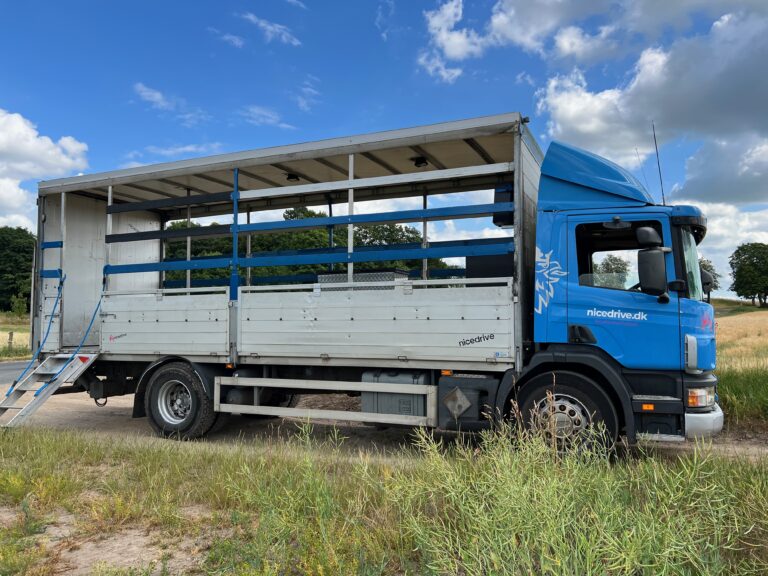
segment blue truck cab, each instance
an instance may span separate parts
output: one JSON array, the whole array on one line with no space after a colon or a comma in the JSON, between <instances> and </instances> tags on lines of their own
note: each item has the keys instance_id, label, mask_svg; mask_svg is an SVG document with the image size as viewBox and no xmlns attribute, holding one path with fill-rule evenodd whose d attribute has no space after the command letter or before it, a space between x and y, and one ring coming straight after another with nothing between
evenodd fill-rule
<instances>
[{"instance_id":1,"label":"blue truck cab","mask_svg":"<svg viewBox=\"0 0 768 576\"><path fill-rule=\"evenodd\" d=\"M599 397L605 390L615 406L623 406L623 414L608 414L608 425L633 422L633 436L667 440L712 436L723 428L723 414L716 401L714 311L703 299L708 277L701 274L696 246L706 237L706 217L694 206L657 205L641 183L627 171L606 159L574 147L553 141L542 163L538 203L533 310L533 343L527 371L550 374L555 366L564 375L573 366L572 380L592 370L595 379L602 379L602 391L593 391ZM580 425L579 403L568 397L567 386L561 402L557 397L558 427L571 428ZM602 414L608 404L597 399L593 408ZM563 382L583 391L585 382L569 382L567 375Z\"/></svg>"}]
</instances>

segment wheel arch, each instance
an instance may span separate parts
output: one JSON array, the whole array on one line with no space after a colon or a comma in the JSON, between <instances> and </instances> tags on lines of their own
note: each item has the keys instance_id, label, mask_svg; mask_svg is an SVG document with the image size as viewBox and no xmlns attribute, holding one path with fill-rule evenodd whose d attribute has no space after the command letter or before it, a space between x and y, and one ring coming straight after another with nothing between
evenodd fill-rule
<instances>
[{"instance_id":1,"label":"wheel arch","mask_svg":"<svg viewBox=\"0 0 768 576\"><path fill-rule=\"evenodd\" d=\"M134 397L132 416L134 418L146 417L145 403L146 389L149 381L154 373L161 367L174 362L182 362L190 366L200 379L207 394L212 400L214 393L214 381L215 371L209 366L193 362L188 359L181 356L169 355L156 360L147 365L139 379Z\"/></svg>"},{"instance_id":2,"label":"wheel arch","mask_svg":"<svg viewBox=\"0 0 768 576\"><path fill-rule=\"evenodd\" d=\"M572 345L552 346L545 350L537 352L532 358L522 373L518 377L511 371L506 372L498 391L495 408L503 414L508 412L511 401L519 389L536 376L549 371L568 371L580 374L592 380L605 391L613 403L619 418L619 427L624 430L630 442L634 442L636 434L635 421L632 406L632 391L622 375L620 368L612 358L604 357L605 353L595 347Z\"/></svg>"}]
</instances>

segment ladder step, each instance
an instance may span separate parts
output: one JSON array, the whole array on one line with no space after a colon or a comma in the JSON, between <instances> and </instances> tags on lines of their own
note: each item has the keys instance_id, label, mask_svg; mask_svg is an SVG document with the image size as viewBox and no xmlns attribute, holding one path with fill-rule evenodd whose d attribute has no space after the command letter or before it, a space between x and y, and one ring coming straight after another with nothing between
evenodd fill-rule
<instances>
[{"instance_id":1,"label":"ladder step","mask_svg":"<svg viewBox=\"0 0 768 576\"><path fill-rule=\"evenodd\" d=\"M45 384L45 381L36 381L34 382L30 382L14 388L15 391L22 391L26 392L33 391L37 391L39 387Z\"/></svg>"},{"instance_id":2,"label":"ladder step","mask_svg":"<svg viewBox=\"0 0 768 576\"><path fill-rule=\"evenodd\" d=\"M12 406L8 407L0 407L0 410L21 410L25 407L21 406Z\"/></svg>"}]
</instances>

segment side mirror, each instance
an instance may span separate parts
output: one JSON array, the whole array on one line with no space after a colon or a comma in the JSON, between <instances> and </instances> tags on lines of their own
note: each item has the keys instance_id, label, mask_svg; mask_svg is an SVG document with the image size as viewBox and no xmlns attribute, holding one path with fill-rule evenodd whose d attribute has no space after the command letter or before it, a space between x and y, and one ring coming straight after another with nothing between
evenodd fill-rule
<instances>
[{"instance_id":1,"label":"side mirror","mask_svg":"<svg viewBox=\"0 0 768 576\"><path fill-rule=\"evenodd\" d=\"M709 294L713 289L714 282L714 278L712 274L702 268L700 271L702 288L705 294Z\"/></svg>"},{"instance_id":2,"label":"side mirror","mask_svg":"<svg viewBox=\"0 0 768 576\"><path fill-rule=\"evenodd\" d=\"M638 243L641 248L650 248L662 246L663 242L658 232L654 228L647 226L643 227L639 227L636 231L636 238Z\"/></svg>"},{"instance_id":3,"label":"side mirror","mask_svg":"<svg viewBox=\"0 0 768 576\"><path fill-rule=\"evenodd\" d=\"M665 252L661 248L656 247L638 251L638 273L641 292L659 297L659 302L668 302L666 273ZM651 229L655 234L655 230Z\"/></svg>"}]
</instances>

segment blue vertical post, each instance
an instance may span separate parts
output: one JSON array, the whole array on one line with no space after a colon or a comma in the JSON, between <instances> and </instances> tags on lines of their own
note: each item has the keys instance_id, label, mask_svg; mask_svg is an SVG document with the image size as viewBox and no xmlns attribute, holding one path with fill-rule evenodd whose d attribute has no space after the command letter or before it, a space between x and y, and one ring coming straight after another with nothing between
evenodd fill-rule
<instances>
[{"instance_id":1,"label":"blue vertical post","mask_svg":"<svg viewBox=\"0 0 768 576\"><path fill-rule=\"evenodd\" d=\"M231 227L232 235L232 255L230 285L230 300L234 301L238 299L239 280L239 265L238 242L239 220L239 169L235 167L233 175L233 190L232 194L233 210L233 222Z\"/></svg>"}]
</instances>

